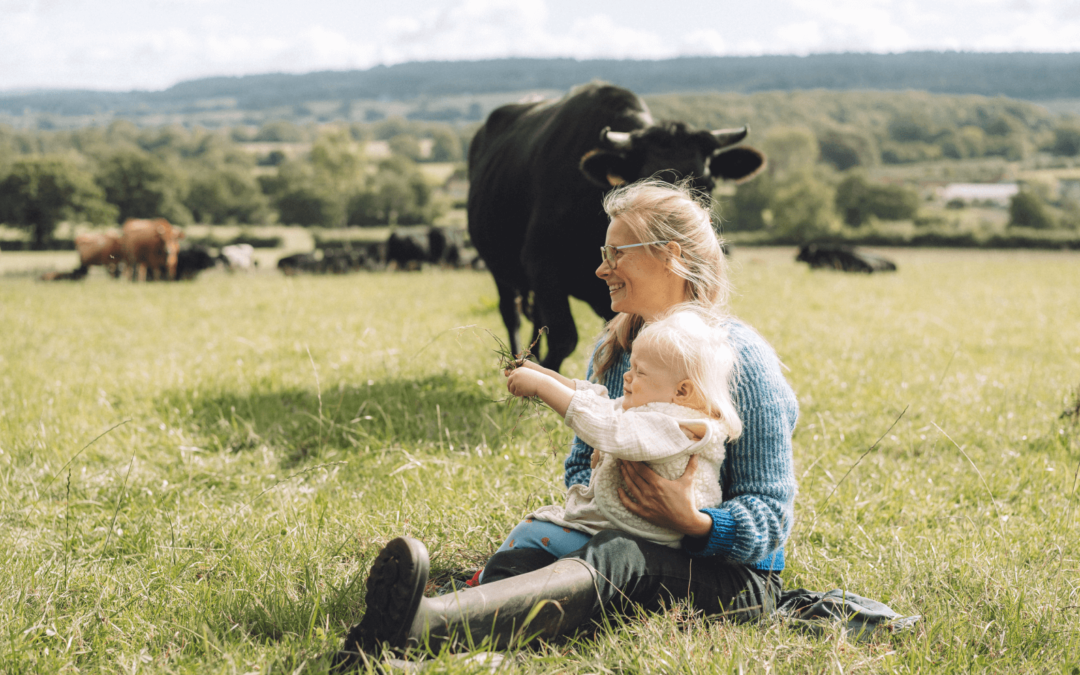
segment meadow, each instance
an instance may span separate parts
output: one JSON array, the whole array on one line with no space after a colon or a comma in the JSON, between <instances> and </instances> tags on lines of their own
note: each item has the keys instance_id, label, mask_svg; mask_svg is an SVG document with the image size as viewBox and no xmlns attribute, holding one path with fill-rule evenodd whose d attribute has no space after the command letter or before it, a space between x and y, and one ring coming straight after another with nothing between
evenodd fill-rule
<instances>
[{"instance_id":1,"label":"meadow","mask_svg":"<svg viewBox=\"0 0 1080 675\"><path fill-rule=\"evenodd\" d=\"M0 275L0 673L324 673L347 628L363 614L363 580L376 552L391 537L407 534L427 542L436 579L481 565L521 515L537 505L563 500L562 459L570 436L554 414L506 401L495 350L504 337L490 275L466 270L287 278L267 269L248 276L209 271L192 283L133 285L93 275L82 284L40 283L27 274ZM843 588L923 618L911 632L858 641L834 627L812 636L778 619L735 626L694 615L679 605L662 614L612 621L593 635L511 654L506 673L868 673L1080 673L1080 494L1080 252L889 250L900 272L873 276L807 270L788 248L735 249L733 310L776 346L802 409L794 441L799 489L785 587ZM589 343L602 324L584 305L574 305L582 342L563 370L582 377ZM477 672L477 667L442 655L429 672Z\"/></svg>"}]
</instances>

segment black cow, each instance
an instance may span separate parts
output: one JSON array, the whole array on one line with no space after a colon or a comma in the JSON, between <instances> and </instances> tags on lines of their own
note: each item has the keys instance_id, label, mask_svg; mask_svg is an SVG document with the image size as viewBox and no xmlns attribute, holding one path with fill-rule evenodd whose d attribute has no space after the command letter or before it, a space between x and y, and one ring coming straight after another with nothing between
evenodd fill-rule
<instances>
[{"instance_id":1,"label":"black cow","mask_svg":"<svg viewBox=\"0 0 1080 675\"><path fill-rule=\"evenodd\" d=\"M796 262L807 262L812 269L824 268L833 269L849 272L857 272L868 273L888 271L895 271L897 267L894 262L881 256L863 251L846 245L809 243L802 245L796 258Z\"/></svg>"},{"instance_id":2,"label":"black cow","mask_svg":"<svg viewBox=\"0 0 1080 675\"><path fill-rule=\"evenodd\" d=\"M215 267L217 260L206 247L199 245L192 245L179 251L177 257L177 264L176 279L181 280L192 280L203 270Z\"/></svg>"},{"instance_id":3,"label":"black cow","mask_svg":"<svg viewBox=\"0 0 1080 675\"><path fill-rule=\"evenodd\" d=\"M399 228L392 233L387 241L386 252L387 261L395 263L399 269L419 269L422 263L432 263L457 268L461 263L461 244L453 232L441 227L432 226L420 228Z\"/></svg>"},{"instance_id":4,"label":"black cow","mask_svg":"<svg viewBox=\"0 0 1080 675\"><path fill-rule=\"evenodd\" d=\"M321 259L314 253L298 253L286 256L278 260L277 267L281 272L288 276L292 276L301 273L314 273L320 271Z\"/></svg>"},{"instance_id":5,"label":"black cow","mask_svg":"<svg viewBox=\"0 0 1080 675\"><path fill-rule=\"evenodd\" d=\"M518 303L531 312L534 327L548 326L547 351L541 363L556 370L577 344L577 333L567 297L581 298L605 319L613 318L606 284L594 275L608 222L600 201L613 186L651 176L670 181L692 176L692 186L710 193L718 180L745 180L764 167L764 155L750 147L730 148L747 136L747 128L711 132L691 129L679 122L655 123L644 101L626 89L596 82L576 88L561 100L506 105L493 111L472 141L469 153L468 229L474 245L496 281L500 299L500 313L509 332L511 350L520 352Z\"/></svg>"}]
</instances>

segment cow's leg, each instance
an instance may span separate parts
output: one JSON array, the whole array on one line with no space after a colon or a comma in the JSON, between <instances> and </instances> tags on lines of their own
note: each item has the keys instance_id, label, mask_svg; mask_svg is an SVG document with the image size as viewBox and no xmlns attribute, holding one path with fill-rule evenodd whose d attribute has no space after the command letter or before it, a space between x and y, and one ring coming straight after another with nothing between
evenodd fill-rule
<instances>
[{"instance_id":1,"label":"cow's leg","mask_svg":"<svg viewBox=\"0 0 1080 675\"><path fill-rule=\"evenodd\" d=\"M533 310L537 326L545 326L549 329L546 338L547 349L540 363L544 367L558 371L561 364L576 348L578 334L570 309L569 298L566 293L552 287L550 283L546 284L542 282L536 286L545 290L536 290Z\"/></svg>"},{"instance_id":2,"label":"cow's leg","mask_svg":"<svg viewBox=\"0 0 1080 675\"><path fill-rule=\"evenodd\" d=\"M509 335L509 348L513 355L520 353L521 349L519 336L520 320L517 303L518 294L516 288L509 284L495 281L499 295L499 310Z\"/></svg>"}]
</instances>

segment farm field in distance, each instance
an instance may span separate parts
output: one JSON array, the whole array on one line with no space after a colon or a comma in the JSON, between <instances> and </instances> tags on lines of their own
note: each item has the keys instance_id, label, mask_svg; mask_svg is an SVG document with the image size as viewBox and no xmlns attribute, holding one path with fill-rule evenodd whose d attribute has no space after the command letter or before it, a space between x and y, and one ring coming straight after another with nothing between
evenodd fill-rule
<instances>
[{"instance_id":1,"label":"farm field in distance","mask_svg":"<svg viewBox=\"0 0 1080 675\"><path fill-rule=\"evenodd\" d=\"M428 544L434 579L481 565L523 513L563 499L562 460L571 435L554 413L507 400L494 351L505 338L491 275L471 270L286 277L266 268L251 276L210 271L191 283L130 284L92 275L83 283L41 283L25 273L0 276L0 629L0 673L324 673L345 632L363 613L363 582L374 555L388 539L406 533ZM732 255L733 310L774 344L801 403L794 443L800 490L784 579L786 588L845 589L923 618L912 632L859 642L832 627L812 636L778 620L743 626L705 620L677 607L644 620L616 621L572 642L516 652L504 672L1080 673L1080 253L888 249L900 271L876 276L811 270L794 262L794 248L735 248ZM563 373L579 378L600 320L581 304L574 305L582 340ZM2 253L5 270L37 269L21 257L45 254ZM481 672L444 654L438 672Z\"/></svg>"}]
</instances>

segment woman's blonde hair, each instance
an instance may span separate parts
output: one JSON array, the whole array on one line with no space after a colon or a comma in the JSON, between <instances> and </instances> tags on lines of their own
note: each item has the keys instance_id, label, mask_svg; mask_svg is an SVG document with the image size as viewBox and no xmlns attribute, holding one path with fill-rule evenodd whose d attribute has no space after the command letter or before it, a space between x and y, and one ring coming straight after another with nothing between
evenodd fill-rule
<instances>
[{"instance_id":1,"label":"woman's blonde hair","mask_svg":"<svg viewBox=\"0 0 1080 675\"><path fill-rule=\"evenodd\" d=\"M678 243L682 253L676 258L666 247L655 245L643 247L650 256L667 259L669 269L686 281L686 300L720 315L725 313L730 290L721 242L712 225L710 210L705 206L708 196L693 192L688 181L672 184L654 179L647 179L617 189L609 193L603 201L604 210L611 219L620 218L638 242L665 241ZM614 365L624 352L629 351L644 322L641 316L622 313L610 321L602 334L594 362L594 377L598 380L605 371Z\"/></svg>"},{"instance_id":2,"label":"woman's blonde hair","mask_svg":"<svg viewBox=\"0 0 1080 675\"><path fill-rule=\"evenodd\" d=\"M728 427L729 439L733 440L741 436L742 426L731 392L736 366L736 356L728 340L728 335L715 314L694 303L685 303L672 308L659 319L645 326L637 336L635 343L638 347L649 347L679 381L690 379L700 397L701 411L712 417L724 420Z\"/></svg>"}]
</instances>

